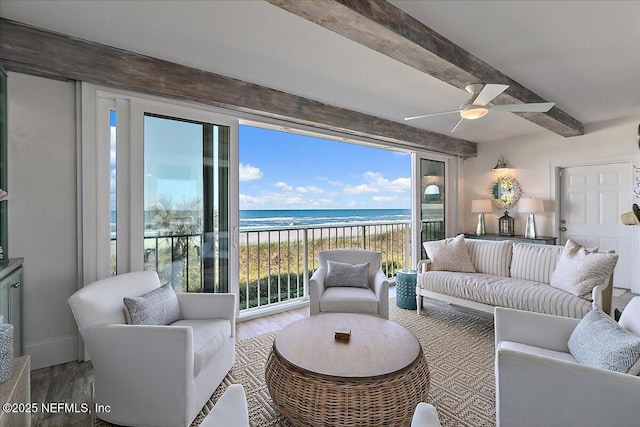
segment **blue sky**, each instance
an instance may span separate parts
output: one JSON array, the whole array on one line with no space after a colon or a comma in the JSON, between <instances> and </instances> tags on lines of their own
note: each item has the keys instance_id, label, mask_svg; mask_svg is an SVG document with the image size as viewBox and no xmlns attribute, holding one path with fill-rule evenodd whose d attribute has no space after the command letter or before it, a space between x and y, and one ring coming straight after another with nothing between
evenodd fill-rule
<instances>
[{"instance_id":1,"label":"blue sky","mask_svg":"<svg viewBox=\"0 0 640 427\"><path fill-rule=\"evenodd\" d=\"M242 125L239 130L240 138L240 209L369 209L380 208L409 209L411 201L410 160L409 154L277 131Z\"/></svg>"}]
</instances>

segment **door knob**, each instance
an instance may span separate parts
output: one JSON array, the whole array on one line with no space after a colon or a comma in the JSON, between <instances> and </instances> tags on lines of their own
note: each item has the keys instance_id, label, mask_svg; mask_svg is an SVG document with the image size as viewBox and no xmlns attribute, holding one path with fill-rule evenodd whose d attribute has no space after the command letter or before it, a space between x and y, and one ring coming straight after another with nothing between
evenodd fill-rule
<instances>
[{"instance_id":1,"label":"door knob","mask_svg":"<svg viewBox=\"0 0 640 427\"><path fill-rule=\"evenodd\" d=\"M565 227L560 227L560 231L562 232L566 232L567 230L567 228Z\"/></svg>"}]
</instances>

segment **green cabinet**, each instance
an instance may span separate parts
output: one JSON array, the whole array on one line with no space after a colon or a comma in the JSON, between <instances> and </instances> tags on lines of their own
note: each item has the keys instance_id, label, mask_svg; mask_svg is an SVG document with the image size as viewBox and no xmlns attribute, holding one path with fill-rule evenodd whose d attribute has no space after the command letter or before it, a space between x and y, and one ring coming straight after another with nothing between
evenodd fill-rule
<instances>
[{"instance_id":1,"label":"green cabinet","mask_svg":"<svg viewBox=\"0 0 640 427\"><path fill-rule=\"evenodd\" d=\"M523 235L507 236L495 234L490 234L478 235L471 233L463 233L466 239L498 240L511 240L517 242L539 244L552 245L556 245L557 237L548 237L540 236L533 239L527 238Z\"/></svg>"},{"instance_id":2,"label":"green cabinet","mask_svg":"<svg viewBox=\"0 0 640 427\"><path fill-rule=\"evenodd\" d=\"M4 323L13 324L14 343L13 347L15 356L22 356L22 300L23 278L23 258L11 259L0 261L0 315L2 315Z\"/></svg>"}]
</instances>

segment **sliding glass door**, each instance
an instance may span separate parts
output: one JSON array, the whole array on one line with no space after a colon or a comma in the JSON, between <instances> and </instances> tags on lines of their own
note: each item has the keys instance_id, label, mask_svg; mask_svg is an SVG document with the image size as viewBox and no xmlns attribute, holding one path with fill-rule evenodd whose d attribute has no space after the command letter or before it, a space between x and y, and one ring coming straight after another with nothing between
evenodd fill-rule
<instances>
[{"instance_id":1,"label":"sliding glass door","mask_svg":"<svg viewBox=\"0 0 640 427\"><path fill-rule=\"evenodd\" d=\"M414 200L412 212L413 224L413 258L416 262L421 259L427 259L422 243L426 241L440 240L451 234L458 216L450 210L450 206L455 206L457 202L457 192L449 190L456 187L455 170L455 163L449 158L438 155L423 153L415 153L412 162L414 189Z\"/></svg>"},{"instance_id":2,"label":"sliding glass door","mask_svg":"<svg viewBox=\"0 0 640 427\"><path fill-rule=\"evenodd\" d=\"M229 127L145 113L144 118L144 270L157 270L162 282L170 282L176 291L191 292L228 292L229 238L228 187L229 175Z\"/></svg>"}]
</instances>

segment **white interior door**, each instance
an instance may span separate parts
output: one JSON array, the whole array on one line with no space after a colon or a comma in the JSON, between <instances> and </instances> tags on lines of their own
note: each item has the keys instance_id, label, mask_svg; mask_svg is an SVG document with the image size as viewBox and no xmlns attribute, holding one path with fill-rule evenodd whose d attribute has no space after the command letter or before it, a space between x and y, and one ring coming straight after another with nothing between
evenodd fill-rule
<instances>
[{"instance_id":1,"label":"white interior door","mask_svg":"<svg viewBox=\"0 0 640 427\"><path fill-rule=\"evenodd\" d=\"M600 252L614 250L619 256L614 275L614 287L630 289L632 282L632 266L633 234L620 220L620 216L623 212L630 211L632 206L632 172L630 163L607 164L561 168L560 173L560 240L563 245L568 238L586 247L598 247Z\"/></svg>"}]
</instances>

